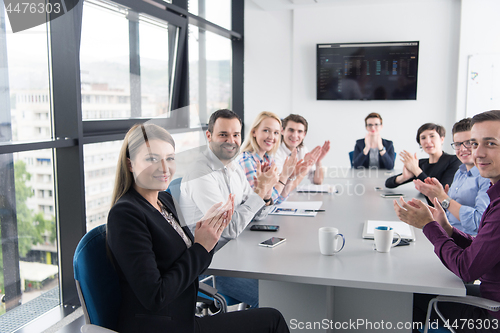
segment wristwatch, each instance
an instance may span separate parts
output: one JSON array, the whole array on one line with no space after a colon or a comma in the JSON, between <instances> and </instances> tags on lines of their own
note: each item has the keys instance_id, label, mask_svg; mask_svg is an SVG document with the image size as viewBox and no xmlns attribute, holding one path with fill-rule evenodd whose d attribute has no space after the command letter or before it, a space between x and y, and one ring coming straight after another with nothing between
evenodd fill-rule
<instances>
[{"instance_id":1,"label":"wristwatch","mask_svg":"<svg viewBox=\"0 0 500 333\"><path fill-rule=\"evenodd\" d=\"M379 149L379 152L382 152L386 150L386 148L384 147L381 149Z\"/></svg>"},{"instance_id":2,"label":"wristwatch","mask_svg":"<svg viewBox=\"0 0 500 333\"><path fill-rule=\"evenodd\" d=\"M442 208L444 209L448 209L449 205L450 205L450 201L453 200L449 197L448 197L442 201L441 204Z\"/></svg>"}]
</instances>

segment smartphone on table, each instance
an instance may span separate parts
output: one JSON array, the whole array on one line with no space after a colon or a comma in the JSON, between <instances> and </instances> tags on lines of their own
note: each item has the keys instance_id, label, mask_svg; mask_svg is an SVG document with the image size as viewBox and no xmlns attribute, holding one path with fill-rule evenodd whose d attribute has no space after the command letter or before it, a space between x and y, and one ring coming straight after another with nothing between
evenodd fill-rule
<instances>
[{"instance_id":1,"label":"smartphone on table","mask_svg":"<svg viewBox=\"0 0 500 333\"><path fill-rule=\"evenodd\" d=\"M284 238L276 237L272 237L258 244L261 246L268 247L272 248L286 241L286 239Z\"/></svg>"},{"instance_id":2,"label":"smartphone on table","mask_svg":"<svg viewBox=\"0 0 500 333\"><path fill-rule=\"evenodd\" d=\"M398 193L386 192L388 193L380 193L381 197L386 198L395 198L404 197L404 194Z\"/></svg>"},{"instance_id":3,"label":"smartphone on table","mask_svg":"<svg viewBox=\"0 0 500 333\"><path fill-rule=\"evenodd\" d=\"M279 230L279 226L277 225L252 225L250 228L250 230L255 231L277 231Z\"/></svg>"}]
</instances>

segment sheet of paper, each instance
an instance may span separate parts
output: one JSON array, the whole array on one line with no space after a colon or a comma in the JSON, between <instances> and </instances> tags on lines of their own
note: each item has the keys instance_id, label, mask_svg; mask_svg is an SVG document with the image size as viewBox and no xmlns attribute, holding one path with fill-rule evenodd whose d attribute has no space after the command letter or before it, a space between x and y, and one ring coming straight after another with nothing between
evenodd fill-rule
<instances>
[{"instance_id":1,"label":"sheet of paper","mask_svg":"<svg viewBox=\"0 0 500 333\"><path fill-rule=\"evenodd\" d=\"M316 193L338 193L338 191L335 187L334 185L326 184L317 185L313 184L309 184L305 185L300 185L296 188L297 192Z\"/></svg>"},{"instance_id":2,"label":"sheet of paper","mask_svg":"<svg viewBox=\"0 0 500 333\"><path fill-rule=\"evenodd\" d=\"M374 229L379 226L387 226L392 227L395 231L399 233L403 239L414 239L414 234L411 229L412 227L405 223L400 221L390 221L370 220L366 221L367 225L366 230L366 237L373 238Z\"/></svg>"},{"instance_id":3,"label":"sheet of paper","mask_svg":"<svg viewBox=\"0 0 500 333\"><path fill-rule=\"evenodd\" d=\"M321 208L323 201L286 201L278 205L275 205L273 209L269 214L277 215L300 216L308 216L312 217L316 216L317 212L309 212L305 210L317 210Z\"/></svg>"}]
</instances>

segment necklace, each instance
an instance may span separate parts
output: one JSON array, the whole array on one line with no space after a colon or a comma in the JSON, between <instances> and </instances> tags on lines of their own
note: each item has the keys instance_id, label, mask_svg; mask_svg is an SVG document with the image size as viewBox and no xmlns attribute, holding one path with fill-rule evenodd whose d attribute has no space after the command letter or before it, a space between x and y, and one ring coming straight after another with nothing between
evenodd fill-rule
<instances>
[{"instance_id":1,"label":"necklace","mask_svg":"<svg viewBox=\"0 0 500 333\"><path fill-rule=\"evenodd\" d=\"M158 204L160 208L160 213L181 237L185 243L188 248L192 246L192 242L189 238L176 220L172 213L168 212L163 204L158 200Z\"/></svg>"}]
</instances>

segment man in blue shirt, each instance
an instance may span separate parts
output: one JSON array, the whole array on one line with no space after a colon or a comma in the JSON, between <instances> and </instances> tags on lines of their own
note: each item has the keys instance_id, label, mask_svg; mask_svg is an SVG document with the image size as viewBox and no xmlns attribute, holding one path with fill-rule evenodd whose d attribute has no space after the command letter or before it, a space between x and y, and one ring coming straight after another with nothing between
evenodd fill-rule
<instances>
[{"instance_id":1,"label":"man in blue shirt","mask_svg":"<svg viewBox=\"0 0 500 333\"><path fill-rule=\"evenodd\" d=\"M459 168L456 172L451 186L446 185L443 189L442 184L435 178L427 178L424 183L420 180L414 180L416 189L433 201L436 196L444 209L445 209L448 220L452 226L470 235L476 235L479 224L483 213L490 201L486 191L489 187L490 183L489 179L481 177L472 157L470 138L471 138L471 118L466 118L454 124L453 129L453 141L452 146L455 150L457 156L463 164Z\"/></svg>"}]
</instances>

